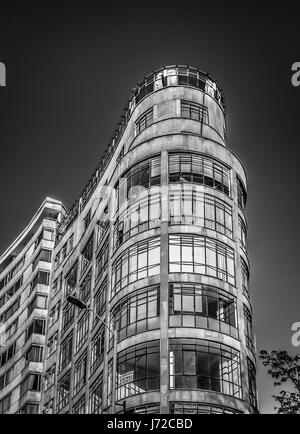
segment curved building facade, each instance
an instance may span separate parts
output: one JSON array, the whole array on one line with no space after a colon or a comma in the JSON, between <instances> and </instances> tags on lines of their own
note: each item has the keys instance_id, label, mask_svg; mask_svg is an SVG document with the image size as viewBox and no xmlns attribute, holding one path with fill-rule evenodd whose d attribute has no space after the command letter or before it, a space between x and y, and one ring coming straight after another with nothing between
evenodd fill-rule
<instances>
[{"instance_id":1,"label":"curved building facade","mask_svg":"<svg viewBox=\"0 0 300 434\"><path fill-rule=\"evenodd\" d=\"M240 161L226 145L225 101L222 91L214 79L196 68L184 66L170 66L158 70L146 77L133 91L103 158L83 192L59 227L54 256L47 336L47 348L42 413L252 413L257 411L254 338L252 328L252 310L248 291L249 263L247 252L247 225L245 213L247 182L245 171ZM87 304L90 310L79 310L65 299L71 294ZM115 346L112 333L115 329L117 338ZM50 312L58 312L53 321Z\"/></svg>"},{"instance_id":2,"label":"curved building facade","mask_svg":"<svg viewBox=\"0 0 300 434\"><path fill-rule=\"evenodd\" d=\"M0 413L38 414L40 404L46 327L48 300L49 302L50 276L52 264L52 251L56 234L57 225L62 213L65 212L60 202L47 197L28 225L20 235L0 257Z\"/></svg>"}]
</instances>

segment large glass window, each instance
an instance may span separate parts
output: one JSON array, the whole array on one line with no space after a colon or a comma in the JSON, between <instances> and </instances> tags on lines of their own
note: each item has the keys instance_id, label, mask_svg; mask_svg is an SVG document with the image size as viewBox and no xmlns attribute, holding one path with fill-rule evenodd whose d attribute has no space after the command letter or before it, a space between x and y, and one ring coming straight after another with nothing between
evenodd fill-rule
<instances>
[{"instance_id":1,"label":"large glass window","mask_svg":"<svg viewBox=\"0 0 300 434\"><path fill-rule=\"evenodd\" d=\"M51 262L51 257L52 253L51 250L43 249L41 249L36 257L33 262L32 269L33 270L35 269L39 261L50 262Z\"/></svg>"},{"instance_id":2,"label":"large glass window","mask_svg":"<svg viewBox=\"0 0 300 434\"><path fill-rule=\"evenodd\" d=\"M96 257L96 280L100 279L101 277L105 272L107 268L108 262L108 258L109 254L108 250L109 244L109 239L107 238Z\"/></svg>"},{"instance_id":3,"label":"large glass window","mask_svg":"<svg viewBox=\"0 0 300 434\"><path fill-rule=\"evenodd\" d=\"M188 101L181 100L181 115L183 118L187 118L199 121L208 124L208 111L207 107L199 104Z\"/></svg>"},{"instance_id":4,"label":"large glass window","mask_svg":"<svg viewBox=\"0 0 300 434\"><path fill-rule=\"evenodd\" d=\"M244 310L245 328L246 344L249 349L253 351L254 349L254 335L252 323L252 315L250 311L246 305L244 305Z\"/></svg>"},{"instance_id":5,"label":"large glass window","mask_svg":"<svg viewBox=\"0 0 300 434\"><path fill-rule=\"evenodd\" d=\"M143 192L139 197L127 201L122 207L116 220L114 227L114 245L116 249L129 238L139 233L160 225L161 215L161 195L157 191L156 193L151 190L151 192L147 191Z\"/></svg>"},{"instance_id":6,"label":"large glass window","mask_svg":"<svg viewBox=\"0 0 300 434\"><path fill-rule=\"evenodd\" d=\"M136 280L159 274L160 270L160 237L156 237L139 243L135 244L127 249L120 255L118 257L113 264L112 271L113 279L112 288L113 294L118 292L123 288L129 284L136 281Z\"/></svg>"},{"instance_id":7,"label":"large glass window","mask_svg":"<svg viewBox=\"0 0 300 434\"><path fill-rule=\"evenodd\" d=\"M49 283L50 273L45 271L38 271L38 272L33 279L31 283L30 290L33 291L37 285L38 284L49 285Z\"/></svg>"},{"instance_id":8,"label":"large glass window","mask_svg":"<svg viewBox=\"0 0 300 434\"><path fill-rule=\"evenodd\" d=\"M135 123L135 131L137 135L149 126L152 125L153 121L153 108L150 108L139 117Z\"/></svg>"},{"instance_id":9,"label":"large glass window","mask_svg":"<svg viewBox=\"0 0 300 434\"><path fill-rule=\"evenodd\" d=\"M60 351L60 371L64 369L70 362L72 358L73 352L73 335L71 332L61 344Z\"/></svg>"},{"instance_id":10,"label":"large glass window","mask_svg":"<svg viewBox=\"0 0 300 434\"><path fill-rule=\"evenodd\" d=\"M246 225L240 216L239 217L239 239L242 250L244 250L244 252L247 252L247 230Z\"/></svg>"},{"instance_id":11,"label":"large glass window","mask_svg":"<svg viewBox=\"0 0 300 434\"><path fill-rule=\"evenodd\" d=\"M208 286L199 284L179 283L172 283L169 287L169 297L170 327L195 327L211 329L225 333L230 334L234 337L238 337L236 313L236 299L226 292L218 288Z\"/></svg>"},{"instance_id":12,"label":"large glass window","mask_svg":"<svg viewBox=\"0 0 300 434\"><path fill-rule=\"evenodd\" d=\"M28 362L42 362L43 360L43 347L38 345L31 345L27 351L26 350L25 359Z\"/></svg>"},{"instance_id":13,"label":"large glass window","mask_svg":"<svg viewBox=\"0 0 300 434\"><path fill-rule=\"evenodd\" d=\"M13 304L0 315L0 323L5 322L16 313L20 306L20 295Z\"/></svg>"},{"instance_id":14,"label":"large glass window","mask_svg":"<svg viewBox=\"0 0 300 434\"><path fill-rule=\"evenodd\" d=\"M107 284L107 278L105 278L103 282L101 284L99 288L97 288L94 298L94 308L97 315L94 315L94 324L95 324L100 320L97 317L98 314L100 316L104 314L106 306L106 302Z\"/></svg>"},{"instance_id":15,"label":"large glass window","mask_svg":"<svg viewBox=\"0 0 300 434\"><path fill-rule=\"evenodd\" d=\"M90 391L90 413L93 414L101 414L102 412L102 387L103 379L102 372L100 375L91 386Z\"/></svg>"},{"instance_id":16,"label":"large glass window","mask_svg":"<svg viewBox=\"0 0 300 434\"><path fill-rule=\"evenodd\" d=\"M86 379L87 359L87 353L85 352L76 362L74 368L74 379L73 392L73 396L74 396L84 387Z\"/></svg>"},{"instance_id":17,"label":"large glass window","mask_svg":"<svg viewBox=\"0 0 300 434\"><path fill-rule=\"evenodd\" d=\"M243 210L245 209L247 200L247 195L246 190L243 183L237 174L237 187L238 203L239 207Z\"/></svg>"},{"instance_id":18,"label":"large glass window","mask_svg":"<svg viewBox=\"0 0 300 434\"><path fill-rule=\"evenodd\" d=\"M238 398L241 398L240 357L238 351L225 345L203 340L183 339L178 340L170 339L170 389L192 389L209 390L218 392Z\"/></svg>"},{"instance_id":19,"label":"large glass window","mask_svg":"<svg viewBox=\"0 0 300 434\"><path fill-rule=\"evenodd\" d=\"M122 300L117 306L113 313L113 317L115 322L115 326L118 333L118 340L120 341L135 334L144 332L145 331L160 328L159 317L159 286L153 286L134 293Z\"/></svg>"},{"instance_id":20,"label":"large glass window","mask_svg":"<svg viewBox=\"0 0 300 434\"><path fill-rule=\"evenodd\" d=\"M93 234L92 234L81 253L81 274L83 274L85 270L86 270L91 261L93 254Z\"/></svg>"},{"instance_id":21,"label":"large glass window","mask_svg":"<svg viewBox=\"0 0 300 434\"><path fill-rule=\"evenodd\" d=\"M160 185L161 179L161 161L160 157L156 157L137 164L131 168L121 177L118 188L118 200L119 206L125 201L136 194L140 189L142 187L146 189L156 185Z\"/></svg>"},{"instance_id":22,"label":"large glass window","mask_svg":"<svg viewBox=\"0 0 300 434\"><path fill-rule=\"evenodd\" d=\"M26 340L30 339L29 338L32 334L45 335L45 331L46 321L47 320L43 319L34 318L30 325L28 326L26 334Z\"/></svg>"},{"instance_id":23,"label":"large glass window","mask_svg":"<svg viewBox=\"0 0 300 434\"><path fill-rule=\"evenodd\" d=\"M15 354L16 352L16 344L15 342L3 352L0 355L0 367L4 366Z\"/></svg>"},{"instance_id":24,"label":"large glass window","mask_svg":"<svg viewBox=\"0 0 300 434\"><path fill-rule=\"evenodd\" d=\"M64 375L58 382L57 391L57 411L59 411L63 408L69 403L70 397L70 376L71 378L70 371Z\"/></svg>"},{"instance_id":25,"label":"large glass window","mask_svg":"<svg viewBox=\"0 0 300 434\"><path fill-rule=\"evenodd\" d=\"M241 264L242 282L242 286L243 292L245 296L249 296L249 270L247 265L243 258L241 256Z\"/></svg>"},{"instance_id":26,"label":"large glass window","mask_svg":"<svg viewBox=\"0 0 300 434\"><path fill-rule=\"evenodd\" d=\"M210 404L200 403L179 402L170 403L170 413L173 414L239 414L240 412L234 409L229 408Z\"/></svg>"},{"instance_id":27,"label":"large glass window","mask_svg":"<svg viewBox=\"0 0 300 434\"><path fill-rule=\"evenodd\" d=\"M35 374L29 374L21 384L21 388L20 395L22 396L28 391L37 391L37 392L41 391L41 374Z\"/></svg>"},{"instance_id":28,"label":"large glass window","mask_svg":"<svg viewBox=\"0 0 300 434\"><path fill-rule=\"evenodd\" d=\"M36 294L28 306L28 317L29 317L35 308L40 309L46 309L47 307L47 296L43 294Z\"/></svg>"},{"instance_id":29,"label":"large glass window","mask_svg":"<svg viewBox=\"0 0 300 434\"><path fill-rule=\"evenodd\" d=\"M93 337L91 345L91 373L92 373L99 367L103 360L104 356L105 346L104 347L105 341L105 329L103 325L94 337Z\"/></svg>"},{"instance_id":30,"label":"large glass window","mask_svg":"<svg viewBox=\"0 0 300 434\"><path fill-rule=\"evenodd\" d=\"M189 182L208 186L225 193L226 195L230 195L230 169L222 164L210 158L201 156L202 155L187 153L180 154L169 154L169 182L174 183Z\"/></svg>"},{"instance_id":31,"label":"large glass window","mask_svg":"<svg viewBox=\"0 0 300 434\"><path fill-rule=\"evenodd\" d=\"M91 270L90 270L87 275L84 279L80 286L79 293L79 298L85 303L87 303L90 297L91 289L91 274L92 276Z\"/></svg>"},{"instance_id":32,"label":"large glass window","mask_svg":"<svg viewBox=\"0 0 300 434\"><path fill-rule=\"evenodd\" d=\"M257 408L257 400L256 381L256 369L254 364L249 358L247 359L248 365L248 374L249 386L250 404L255 408Z\"/></svg>"},{"instance_id":33,"label":"large glass window","mask_svg":"<svg viewBox=\"0 0 300 434\"><path fill-rule=\"evenodd\" d=\"M77 325L76 339L75 346L75 352L78 352L80 348L81 349L83 344L86 342L88 334L89 322L89 312L85 312L78 322Z\"/></svg>"},{"instance_id":34,"label":"large glass window","mask_svg":"<svg viewBox=\"0 0 300 434\"><path fill-rule=\"evenodd\" d=\"M214 239L193 235L169 235L169 267L170 273L195 273L207 275L218 278L233 285L235 284L234 251L225 244Z\"/></svg>"},{"instance_id":35,"label":"large glass window","mask_svg":"<svg viewBox=\"0 0 300 434\"><path fill-rule=\"evenodd\" d=\"M225 202L208 194L204 194L200 189L202 187L183 184L181 185L171 185L170 187L169 200L170 224L185 224L199 226L214 230L230 237L232 237L232 207Z\"/></svg>"},{"instance_id":36,"label":"large glass window","mask_svg":"<svg viewBox=\"0 0 300 434\"><path fill-rule=\"evenodd\" d=\"M123 399L129 396L160 389L160 344L158 340L146 343L140 344L129 348L119 353L117 363L117 382L116 399L118 400ZM110 374L112 366L110 363Z\"/></svg>"},{"instance_id":37,"label":"large glass window","mask_svg":"<svg viewBox=\"0 0 300 434\"><path fill-rule=\"evenodd\" d=\"M78 265L78 261L76 261L76 262L68 273L65 279L65 292L66 296L72 292L75 288L77 283Z\"/></svg>"},{"instance_id":38,"label":"large glass window","mask_svg":"<svg viewBox=\"0 0 300 434\"><path fill-rule=\"evenodd\" d=\"M75 308L71 303L67 303L64 307L63 309L62 316L62 329L61 334L63 335L74 322Z\"/></svg>"}]
</instances>

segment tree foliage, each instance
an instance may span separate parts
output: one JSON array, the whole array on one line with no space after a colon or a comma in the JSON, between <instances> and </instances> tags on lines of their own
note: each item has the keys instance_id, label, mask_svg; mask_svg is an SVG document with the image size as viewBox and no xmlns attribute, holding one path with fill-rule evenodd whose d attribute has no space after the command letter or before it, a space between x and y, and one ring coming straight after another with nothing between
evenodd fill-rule
<instances>
[{"instance_id":1,"label":"tree foliage","mask_svg":"<svg viewBox=\"0 0 300 434\"><path fill-rule=\"evenodd\" d=\"M277 351L273 350L270 354L266 351L260 351L260 358L264 366L269 367L268 372L274 380L274 386L277 387L284 385L286 385L290 391L281 390L279 394L273 396L276 402L279 406L274 407L278 414L300 414L300 355L291 356L285 351Z\"/></svg>"}]
</instances>

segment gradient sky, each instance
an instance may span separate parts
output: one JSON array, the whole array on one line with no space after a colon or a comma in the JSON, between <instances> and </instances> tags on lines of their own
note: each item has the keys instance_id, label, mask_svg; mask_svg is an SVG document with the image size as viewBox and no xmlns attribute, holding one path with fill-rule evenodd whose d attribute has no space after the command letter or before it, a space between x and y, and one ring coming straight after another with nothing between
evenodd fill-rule
<instances>
[{"instance_id":1,"label":"gradient sky","mask_svg":"<svg viewBox=\"0 0 300 434\"><path fill-rule=\"evenodd\" d=\"M17 2L12 0L1 4L0 27L0 60L7 66L7 88L0 87L0 141L1 149L0 168L1 202L0 225L0 252L4 251L27 223L46 195L52 196L63 201L67 208L73 203L88 180L107 144L132 88L143 76L164 65L189 64L207 71L223 86L227 103L228 145L243 161L249 177L249 197L247 211L249 227L249 249L251 261L251 290L258 349L284 349L295 352L291 344L291 324L300 320L300 298L298 268L299 213L298 190L300 88L291 86L291 65L300 60L299 31L300 14L286 0L279 8L274 1L269 8L260 4L249 7L245 1L229 2L220 7L208 2L140 2L136 5L112 2L104 8L96 1L75 2L69 1ZM270 412L274 407L272 382L259 362L258 369L258 384L261 412Z\"/></svg>"}]
</instances>

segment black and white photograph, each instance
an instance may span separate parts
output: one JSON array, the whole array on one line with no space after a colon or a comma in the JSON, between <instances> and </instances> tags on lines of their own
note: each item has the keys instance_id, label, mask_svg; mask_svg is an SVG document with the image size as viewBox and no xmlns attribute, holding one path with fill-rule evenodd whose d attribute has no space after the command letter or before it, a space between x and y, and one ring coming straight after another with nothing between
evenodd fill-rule
<instances>
[{"instance_id":1,"label":"black and white photograph","mask_svg":"<svg viewBox=\"0 0 300 434\"><path fill-rule=\"evenodd\" d=\"M132 431L199 430L199 416L221 414L233 415L300 414L300 332L299 237L300 87L300 10L295 2L257 2L239 1L217 2L115 2L56 0L0 1L0 174L1 196L0 229L0 415L101 415L103 432L127 429Z\"/></svg>"}]
</instances>

